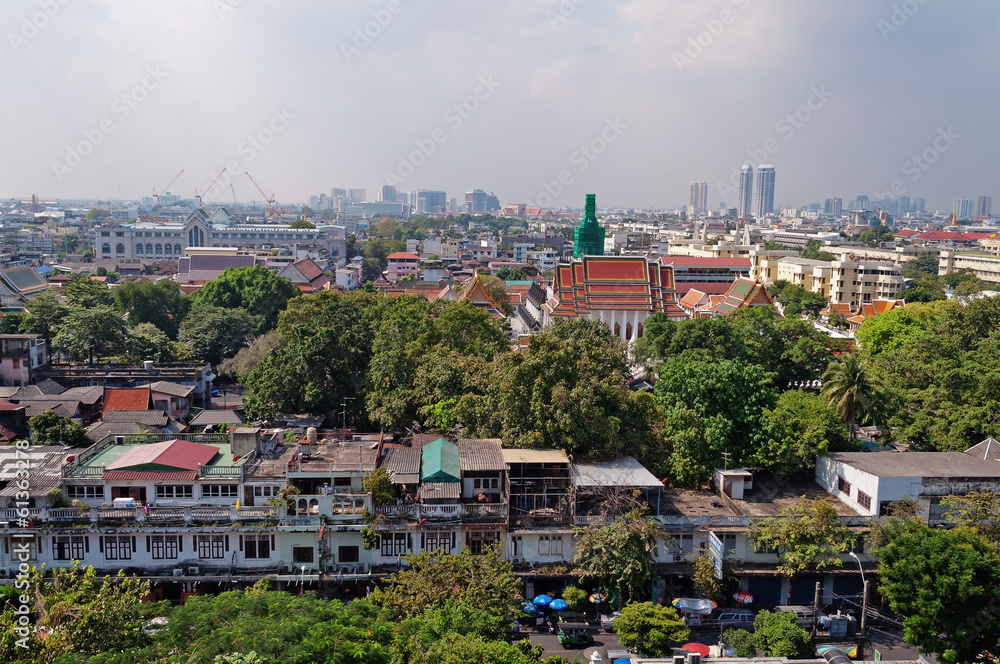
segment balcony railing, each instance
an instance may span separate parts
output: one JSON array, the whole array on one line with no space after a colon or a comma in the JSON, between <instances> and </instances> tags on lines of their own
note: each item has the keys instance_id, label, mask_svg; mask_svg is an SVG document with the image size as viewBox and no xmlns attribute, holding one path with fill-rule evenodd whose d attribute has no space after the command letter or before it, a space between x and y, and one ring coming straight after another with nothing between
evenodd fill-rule
<instances>
[{"instance_id":1,"label":"balcony railing","mask_svg":"<svg viewBox=\"0 0 1000 664\"><path fill-rule=\"evenodd\" d=\"M268 506L254 507L215 506L159 507L152 506L147 511L142 508L112 508L96 507L31 509L29 518L36 518L46 522L63 523L96 523L123 522L140 524L145 523L203 523L247 521L257 521L276 518L276 508ZM18 517L17 509L0 510L0 517L14 523Z\"/></svg>"}]
</instances>

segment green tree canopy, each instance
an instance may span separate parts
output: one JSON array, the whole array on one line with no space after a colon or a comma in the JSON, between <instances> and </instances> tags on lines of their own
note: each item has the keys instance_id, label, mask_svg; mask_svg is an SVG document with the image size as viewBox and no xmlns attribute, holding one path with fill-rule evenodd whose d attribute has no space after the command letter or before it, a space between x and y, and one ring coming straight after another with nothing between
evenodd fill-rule
<instances>
[{"instance_id":1,"label":"green tree canopy","mask_svg":"<svg viewBox=\"0 0 1000 664\"><path fill-rule=\"evenodd\" d=\"M115 302L111 290L102 282L93 280L85 275L74 275L71 281L67 282L65 289L66 301L68 305L84 308L92 308L98 306L113 306Z\"/></svg>"},{"instance_id":2,"label":"green tree canopy","mask_svg":"<svg viewBox=\"0 0 1000 664\"><path fill-rule=\"evenodd\" d=\"M515 353L505 353L497 356L485 381L485 395L464 395L457 407L460 421L478 435L502 437L512 447L563 449L570 453L595 456L639 455L654 438L649 417L655 408L648 396L631 392L624 385L630 374L626 346L603 323L582 319L558 320L533 337L528 346Z\"/></svg>"},{"instance_id":3,"label":"green tree canopy","mask_svg":"<svg viewBox=\"0 0 1000 664\"><path fill-rule=\"evenodd\" d=\"M261 333L276 327L279 313L286 308L288 300L298 295L299 291L291 281L266 267L257 265L252 267L228 268L216 279L208 283L193 296L196 302L212 306L233 309L243 309L253 320L256 332Z\"/></svg>"},{"instance_id":4,"label":"green tree canopy","mask_svg":"<svg viewBox=\"0 0 1000 664\"><path fill-rule=\"evenodd\" d=\"M190 308L190 299L181 292L178 283L168 278L157 281L125 282L115 287L113 292L114 298L119 308L127 318L128 324L132 327L146 323L153 324L171 340L176 340L180 325Z\"/></svg>"},{"instance_id":5,"label":"green tree canopy","mask_svg":"<svg viewBox=\"0 0 1000 664\"><path fill-rule=\"evenodd\" d=\"M119 573L112 582L97 577L94 567L80 568L76 562L72 568L32 568L27 581L28 587L20 591L30 598L31 617L34 629L29 630L24 649L18 646L16 641L22 637L16 631L18 616L6 609L0 615L0 661L39 664L44 662L80 660L76 658L137 649L149 644L150 638L143 630L153 606L148 604L145 609L139 600L149 592L149 582Z\"/></svg>"},{"instance_id":6,"label":"green tree canopy","mask_svg":"<svg viewBox=\"0 0 1000 664\"><path fill-rule=\"evenodd\" d=\"M978 661L986 650L995 648L1000 630L1000 613L995 610L1000 593L1000 559L994 546L973 531L963 528L948 530L932 529L913 520L898 523L887 545L879 549L879 590L893 611L903 617L905 639L925 653L935 653L943 663L956 664Z\"/></svg>"},{"instance_id":7,"label":"green tree canopy","mask_svg":"<svg viewBox=\"0 0 1000 664\"><path fill-rule=\"evenodd\" d=\"M213 364L217 364L225 358L233 356L237 351L246 345L253 335L255 323L245 310L237 308L232 309L198 303L193 307L181 325L180 339L197 356Z\"/></svg>"},{"instance_id":8,"label":"green tree canopy","mask_svg":"<svg viewBox=\"0 0 1000 664\"><path fill-rule=\"evenodd\" d=\"M874 358L886 351L893 351L910 344L924 336L927 330L925 323L912 315L909 310L913 305L891 310L865 320L858 329L855 336L860 346L868 356Z\"/></svg>"},{"instance_id":9,"label":"green tree canopy","mask_svg":"<svg viewBox=\"0 0 1000 664\"><path fill-rule=\"evenodd\" d=\"M798 623L798 617L792 612L772 612L764 610L758 613L755 619L753 640L756 647L763 651L766 656L775 657L798 658L809 658L815 653L814 646L808 634Z\"/></svg>"},{"instance_id":10,"label":"green tree canopy","mask_svg":"<svg viewBox=\"0 0 1000 664\"><path fill-rule=\"evenodd\" d=\"M790 579L786 604L790 603L794 575L807 571L841 566L840 557L859 536L838 520L836 509L830 501L822 498L813 500L803 497L794 505L780 510L775 517L762 518L751 521L748 535L756 549L772 549L777 551L777 571Z\"/></svg>"},{"instance_id":11,"label":"green tree canopy","mask_svg":"<svg viewBox=\"0 0 1000 664\"><path fill-rule=\"evenodd\" d=\"M638 652L651 657L666 657L673 654L672 644L683 642L689 636L690 631L674 608L669 606L655 605L649 602L629 604L623 608L622 613L615 621L615 630L622 645L634 652Z\"/></svg>"},{"instance_id":12,"label":"green tree canopy","mask_svg":"<svg viewBox=\"0 0 1000 664\"><path fill-rule=\"evenodd\" d=\"M811 473L815 467L816 459L830 452L851 451L856 449L850 445L848 428L824 398L817 394L800 390L790 390L781 394L773 408L764 411L762 424L768 436L768 440L757 448L751 457L751 464L782 473Z\"/></svg>"},{"instance_id":13,"label":"green tree canopy","mask_svg":"<svg viewBox=\"0 0 1000 664\"><path fill-rule=\"evenodd\" d=\"M386 585L372 593L372 603L388 610L393 620L416 617L429 608L442 608L450 604L467 607L482 612L481 635L489 639L506 638L519 609L519 603L522 599L521 582L514 573L511 563L505 560L496 547L486 547L481 555L474 555L469 548L463 548L459 554L445 554L439 551L406 556L407 568L390 574Z\"/></svg>"},{"instance_id":14,"label":"green tree canopy","mask_svg":"<svg viewBox=\"0 0 1000 664\"><path fill-rule=\"evenodd\" d=\"M575 560L578 567L584 574L584 582L617 593L619 606L647 596L655 568L655 563L652 554L657 545L657 539L661 534L656 523L644 517L637 509L608 524L577 529Z\"/></svg>"},{"instance_id":15,"label":"green tree canopy","mask_svg":"<svg viewBox=\"0 0 1000 664\"><path fill-rule=\"evenodd\" d=\"M69 308L62 304L52 291L45 291L32 298L27 304L28 314L23 317L20 323L20 332L30 334L40 334L48 341L52 339L55 334L55 329L68 312Z\"/></svg>"},{"instance_id":16,"label":"green tree canopy","mask_svg":"<svg viewBox=\"0 0 1000 664\"><path fill-rule=\"evenodd\" d=\"M77 305L72 307L62 320L59 331L53 340L53 345L56 349L66 353L77 360L88 359L92 363L95 358L117 354L126 350L127 334L127 327L118 310L110 305L97 305L89 306Z\"/></svg>"},{"instance_id":17,"label":"green tree canopy","mask_svg":"<svg viewBox=\"0 0 1000 664\"><path fill-rule=\"evenodd\" d=\"M902 274L905 278L914 279L919 279L931 277L935 277L938 275L939 259L936 253L924 251L917 254L916 258L903 262Z\"/></svg>"},{"instance_id":18,"label":"green tree canopy","mask_svg":"<svg viewBox=\"0 0 1000 664\"><path fill-rule=\"evenodd\" d=\"M29 418L30 440L31 444L40 446L64 444L73 447L89 447L93 442L86 435L84 428L78 423L69 418L58 415L53 410L49 409Z\"/></svg>"},{"instance_id":19,"label":"green tree canopy","mask_svg":"<svg viewBox=\"0 0 1000 664\"><path fill-rule=\"evenodd\" d=\"M766 439L762 424L763 409L774 407L778 395L773 380L775 376L757 365L739 359L716 361L701 359L693 353L691 358L683 355L661 366L659 379L655 388L655 397L667 413L663 435L670 443L670 463L672 479L681 484L698 485L708 480L713 468L723 465L723 453L728 452L736 465L746 462Z\"/></svg>"}]
</instances>

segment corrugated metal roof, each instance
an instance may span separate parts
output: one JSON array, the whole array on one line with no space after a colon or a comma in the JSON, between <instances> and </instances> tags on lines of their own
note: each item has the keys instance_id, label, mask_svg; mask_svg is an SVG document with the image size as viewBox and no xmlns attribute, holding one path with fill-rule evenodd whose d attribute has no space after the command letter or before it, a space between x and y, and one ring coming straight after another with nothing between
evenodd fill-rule
<instances>
[{"instance_id":1,"label":"corrugated metal roof","mask_svg":"<svg viewBox=\"0 0 1000 664\"><path fill-rule=\"evenodd\" d=\"M421 502L427 502L431 500L448 499L459 499L461 485L457 482L423 482L420 487L420 494Z\"/></svg>"},{"instance_id":2,"label":"corrugated metal roof","mask_svg":"<svg viewBox=\"0 0 1000 664\"><path fill-rule=\"evenodd\" d=\"M232 410L203 410L191 420L190 426L206 426L222 424L241 425L244 421Z\"/></svg>"},{"instance_id":3,"label":"corrugated metal roof","mask_svg":"<svg viewBox=\"0 0 1000 664\"><path fill-rule=\"evenodd\" d=\"M107 466L108 470L124 469L151 464L187 470L195 470L200 466L206 466L219 452L221 448L182 440L177 439L158 443L138 445Z\"/></svg>"},{"instance_id":4,"label":"corrugated metal roof","mask_svg":"<svg viewBox=\"0 0 1000 664\"><path fill-rule=\"evenodd\" d=\"M394 483L399 484L414 484L420 482L421 451L420 447L392 447L385 449L382 465L390 474Z\"/></svg>"},{"instance_id":5,"label":"corrugated metal roof","mask_svg":"<svg viewBox=\"0 0 1000 664\"><path fill-rule=\"evenodd\" d=\"M455 444L440 438L421 447L421 480L424 481L429 479L433 482L458 482L460 478L460 467L458 450Z\"/></svg>"},{"instance_id":6,"label":"corrugated metal roof","mask_svg":"<svg viewBox=\"0 0 1000 664\"><path fill-rule=\"evenodd\" d=\"M171 396L183 397L187 397L194 391L194 386L188 386L166 381L159 381L148 384L152 391L167 394Z\"/></svg>"},{"instance_id":7,"label":"corrugated metal roof","mask_svg":"<svg viewBox=\"0 0 1000 664\"><path fill-rule=\"evenodd\" d=\"M622 457L617 459L606 461L574 462L572 470L575 485L581 487L603 486L649 488L661 488L663 485L660 480L636 460L630 457Z\"/></svg>"},{"instance_id":8,"label":"corrugated metal roof","mask_svg":"<svg viewBox=\"0 0 1000 664\"><path fill-rule=\"evenodd\" d=\"M569 460L566 454L561 450L543 450L521 449L503 449L502 452L504 461L508 464L515 463L545 463L568 464Z\"/></svg>"},{"instance_id":9,"label":"corrugated metal roof","mask_svg":"<svg viewBox=\"0 0 1000 664\"><path fill-rule=\"evenodd\" d=\"M133 410L106 410L103 414L102 419L105 423L114 424L127 423L142 424L163 427L169 423L170 419L166 411L158 410L141 411Z\"/></svg>"},{"instance_id":10,"label":"corrugated metal roof","mask_svg":"<svg viewBox=\"0 0 1000 664\"><path fill-rule=\"evenodd\" d=\"M181 472L161 471L107 471L102 474L102 479L107 481L140 480L167 481L194 481L198 472L188 471Z\"/></svg>"},{"instance_id":11,"label":"corrugated metal roof","mask_svg":"<svg viewBox=\"0 0 1000 664\"><path fill-rule=\"evenodd\" d=\"M461 471L505 471L507 466L502 451L501 439L497 438L489 439L472 439L460 438L458 444Z\"/></svg>"}]
</instances>

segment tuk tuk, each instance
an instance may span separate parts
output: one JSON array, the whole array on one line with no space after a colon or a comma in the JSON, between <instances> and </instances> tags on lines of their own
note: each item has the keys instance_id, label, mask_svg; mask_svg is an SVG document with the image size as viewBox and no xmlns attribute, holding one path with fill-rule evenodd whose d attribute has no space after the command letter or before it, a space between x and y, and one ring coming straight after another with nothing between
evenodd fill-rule
<instances>
[{"instance_id":1,"label":"tuk tuk","mask_svg":"<svg viewBox=\"0 0 1000 664\"><path fill-rule=\"evenodd\" d=\"M594 639L590 632L590 626L586 623L572 623L564 622L559 624L559 629L557 633L557 638L560 644L565 648L576 648L585 647L594 643Z\"/></svg>"}]
</instances>

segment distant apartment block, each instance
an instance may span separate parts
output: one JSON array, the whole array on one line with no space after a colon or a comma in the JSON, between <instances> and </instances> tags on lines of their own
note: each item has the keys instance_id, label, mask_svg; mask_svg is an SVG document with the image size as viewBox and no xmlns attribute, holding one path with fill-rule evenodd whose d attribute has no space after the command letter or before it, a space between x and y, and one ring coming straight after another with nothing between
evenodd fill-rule
<instances>
[{"instance_id":1,"label":"distant apartment block","mask_svg":"<svg viewBox=\"0 0 1000 664\"><path fill-rule=\"evenodd\" d=\"M837 217L841 216L843 209L843 204L842 199L834 197L826 199L824 203L824 213Z\"/></svg>"},{"instance_id":2,"label":"distant apartment block","mask_svg":"<svg viewBox=\"0 0 1000 664\"><path fill-rule=\"evenodd\" d=\"M428 190L420 189L416 191L416 214L442 214L447 212L448 205L446 192L438 190Z\"/></svg>"},{"instance_id":3,"label":"distant apartment block","mask_svg":"<svg viewBox=\"0 0 1000 664\"><path fill-rule=\"evenodd\" d=\"M695 182L693 181L689 183L688 198L688 204L689 212L697 215L701 215L706 213L708 209L708 187L706 182Z\"/></svg>"},{"instance_id":4,"label":"distant apartment block","mask_svg":"<svg viewBox=\"0 0 1000 664\"><path fill-rule=\"evenodd\" d=\"M974 214L975 217L989 217L991 214L991 210L992 198L988 196L981 196L976 198Z\"/></svg>"},{"instance_id":5,"label":"distant apartment block","mask_svg":"<svg viewBox=\"0 0 1000 664\"><path fill-rule=\"evenodd\" d=\"M877 262L832 261L831 266L831 276L830 301L835 304L850 304L852 308L857 309L863 304L878 299L895 299L902 293L904 286L901 266Z\"/></svg>"},{"instance_id":6,"label":"distant apartment block","mask_svg":"<svg viewBox=\"0 0 1000 664\"><path fill-rule=\"evenodd\" d=\"M967 269L972 271L975 276L984 281L995 284L1000 284L1000 240L985 240L980 242L984 251L966 251L942 250L939 255L939 276Z\"/></svg>"},{"instance_id":7,"label":"distant apartment block","mask_svg":"<svg viewBox=\"0 0 1000 664\"><path fill-rule=\"evenodd\" d=\"M775 170L773 166L761 164L758 168L753 211L753 216L757 219L761 219L773 212L774 206Z\"/></svg>"}]
</instances>

